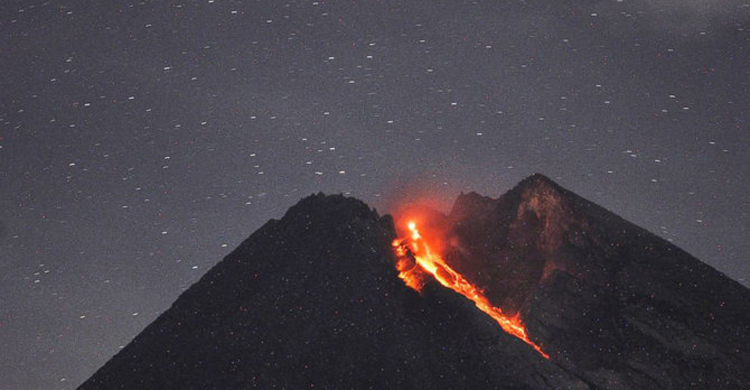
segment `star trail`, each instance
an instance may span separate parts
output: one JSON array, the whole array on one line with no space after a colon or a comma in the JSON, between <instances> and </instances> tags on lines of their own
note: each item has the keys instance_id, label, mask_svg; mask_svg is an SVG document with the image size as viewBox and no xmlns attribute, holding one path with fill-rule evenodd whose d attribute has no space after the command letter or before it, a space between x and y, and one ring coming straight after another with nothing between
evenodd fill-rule
<instances>
[{"instance_id":1,"label":"star trail","mask_svg":"<svg viewBox=\"0 0 750 390\"><path fill-rule=\"evenodd\" d=\"M555 1L263 1L109 2L28 0L0 4L0 318L0 389L72 389L79 385L250 233L311 192L340 193L360 198L383 213L402 195L418 188L443 199L445 208L463 190L496 197L536 171L668 240L745 285L750 285L749 214L750 4L743 1L653 1L649 0Z\"/></svg>"}]
</instances>

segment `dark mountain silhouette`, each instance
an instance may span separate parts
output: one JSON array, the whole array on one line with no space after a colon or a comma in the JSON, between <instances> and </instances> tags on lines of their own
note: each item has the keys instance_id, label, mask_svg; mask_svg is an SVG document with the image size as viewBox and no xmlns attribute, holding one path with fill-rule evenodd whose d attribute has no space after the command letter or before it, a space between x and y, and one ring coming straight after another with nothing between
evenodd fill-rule
<instances>
[{"instance_id":1,"label":"dark mountain silhouette","mask_svg":"<svg viewBox=\"0 0 750 390\"><path fill-rule=\"evenodd\" d=\"M446 234L461 245L446 256L446 260L477 285L483 287L494 303L510 313L520 312L532 335L557 364L585 381L593 388L612 389L733 389L750 388L750 352L750 291L666 241L557 185L543 175L533 175L495 201L474 193L459 196L448 218L451 230Z\"/></svg>"},{"instance_id":2,"label":"dark mountain silhouette","mask_svg":"<svg viewBox=\"0 0 750 390\"><path fill-rule=\"evenodd\" d=\"M750 291L667 242L560 187L537 174L496 200L472 193L459 196L449 216L432 213L432 224L440 225L446 244L446 261L483 289L495 305L522 316L532 337L551 357L547 361L523 342L503 332L496 323L462 297L432 282L419 295L397 278L391 242L397 235L391 216L381 216L357 199L319 194L303 199L279 220L269 221L197 282L145 330L82 385L80 389L206 389L295 388L376 389L394 388L563 389L737 389L750 387L750 355L746 349L750 342Z\"/></svg>"}]
</instances>

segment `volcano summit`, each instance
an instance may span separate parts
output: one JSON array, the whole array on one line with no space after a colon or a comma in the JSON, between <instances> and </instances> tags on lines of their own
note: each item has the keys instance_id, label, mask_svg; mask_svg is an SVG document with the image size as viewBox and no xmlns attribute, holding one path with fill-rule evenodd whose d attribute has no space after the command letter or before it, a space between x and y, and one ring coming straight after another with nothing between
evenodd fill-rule
<instances>
[{"instance_id":1,"label":"volcano summit","mask_svg":"<svg viewBox=\"0 0 750 390\"><path fill-rule=\"evenodd\" d=\"M750 387L750 311L750 291L669 243L566 190L541 175L533 175L496 200L473 193L460 195L448 216L431 210L384 217L356 199L318 194L301 200L279 220L270 220L176 300L174 304L79 388L88 389L248 389L252 388L419 389L477 388L482 389L740 389ZM516 325L524 338L506 328L497 315Z\"/></svg>"}]
</instances>

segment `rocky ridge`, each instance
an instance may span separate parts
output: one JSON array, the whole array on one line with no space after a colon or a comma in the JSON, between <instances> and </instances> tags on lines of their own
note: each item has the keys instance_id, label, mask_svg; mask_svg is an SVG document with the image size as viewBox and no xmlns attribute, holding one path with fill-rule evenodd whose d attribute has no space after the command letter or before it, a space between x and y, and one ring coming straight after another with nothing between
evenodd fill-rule
<instances>
[{"instance_id":1,"label":"rocky ridge","mask_svg":"<svg viewBox=\"0 0 750 390\"><path fill-rule=\"evenodd\" d=\"M473 193L460 195L449 215L432 215L442 227L446 261L485 291L495 304L522 317L532 337L551 357L547 361L521 341L502 332L494 322L461 297L432 282L419 295L397 279L390 242L397 236L392 217L382 216L357 199L319 194L304 198L279 220L270 220L189 289L165 312L87 381L79 389L140 389L361 388L598 389L670 389L675 388L738 389L750 387L750 375L743 369L750 366L750 315L746 309L750 291L665 241L561 187L542 175L533 175L496 200Z\"/></svg>"}]
</instances>

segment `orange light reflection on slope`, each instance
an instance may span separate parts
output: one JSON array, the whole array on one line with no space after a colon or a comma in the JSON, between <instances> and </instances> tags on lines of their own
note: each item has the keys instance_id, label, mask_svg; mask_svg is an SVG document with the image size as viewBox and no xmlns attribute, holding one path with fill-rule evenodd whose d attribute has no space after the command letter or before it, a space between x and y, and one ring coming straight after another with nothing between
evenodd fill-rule
<instances>
[{"instance_id":1,"label":"orange light reflection on slope","mask_svg":"<svg viewBox=\"0 0 750 390\"><path fill-rule=\"evenodd\" d=\"M392 244L398 258L397 267L400 277L406 285L419 292L428 279L430 275L445 287L449 288L474 302L476 307L494 319L504 331L522 340L544 357L548 359L549 355L542 351L540 347L528 338L528 335L519 315L509 317L504 314L501 309L493 306L483 294L482 290L467 281L464 277L447 265L440 255L434 253L419 232L414 222L408 222L410 237L394 240Z\"/></svg>"}]
</instances>

